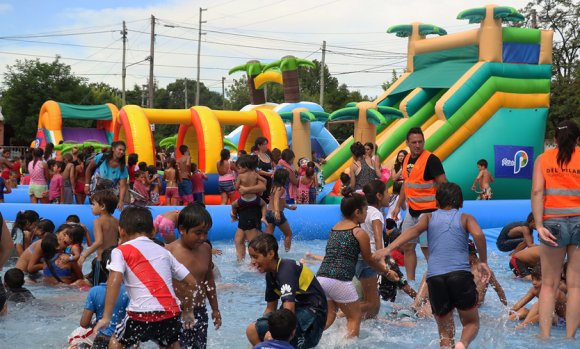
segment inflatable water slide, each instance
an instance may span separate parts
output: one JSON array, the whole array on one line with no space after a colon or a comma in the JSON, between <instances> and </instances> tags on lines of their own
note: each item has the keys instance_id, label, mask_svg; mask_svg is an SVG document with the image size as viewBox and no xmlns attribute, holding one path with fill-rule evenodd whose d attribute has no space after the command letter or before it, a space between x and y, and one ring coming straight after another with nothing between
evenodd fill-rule
<instances>
[{"instance_id":1,"label":"inflatable water slide","mask_svg":"<svg viewBox=\"0 0 580 349\"><path fill-rule=\"evenodd\" d=\"M486 159L496 180L494 184L494 198L507 199L529 198L533 160L544 151L544 133L549 104L552 54L552 31L502 26L502 23L523 21L524 17L513 8L490 5L461 12L457 18L480 24L480 28L449 35L440 27L418 23L390 27L387 32L408 38L408 54L406 72L379 97L371 103L360 103L347 108L367 109L366 115L392 108L376 126L375 142L384 167L391 168L398 152L406 147L405 141L408 130L413 127L422 127L426 140L425 148L441 158L449 180L457 183L461 186L466 199L474 199L476 195L470 190L477 173L476 161ZM347 169L351 161L350 146L355 141L374 141L356 133L328 156L323 169L328 183L339 179L340 174ZM331 114L330 121L340 119L344 113L339 110ZM439 35L427 40L426 35ZM326 202L337 201L328 196Z\"/></svg>"}]
</instances>

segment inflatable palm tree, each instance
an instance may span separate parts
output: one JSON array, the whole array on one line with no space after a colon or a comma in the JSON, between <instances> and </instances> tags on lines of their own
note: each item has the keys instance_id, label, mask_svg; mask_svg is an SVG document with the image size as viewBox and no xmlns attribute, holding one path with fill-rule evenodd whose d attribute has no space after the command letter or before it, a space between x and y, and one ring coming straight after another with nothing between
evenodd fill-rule
<instances>
[{"instance_id":1,"label":"inflatable palm tree","mask_svg":"<svg viewBox=\"0 0 580 349\"><path fill-rule=\"evenodd\" d=\"M300 97L298 73L298 68L304 66L312 68L317 67L314 63L305 59L300 59L293 56L286 56L279 60L269 64L262 70L265 72L271 69L276 68L282 72L284 95L284 99L286 103L296 103L300 102Z\"/></svg>"},{"instance_id":2,"label":"inflatable palm tree","mask_svg":"<svg viewBox=\"0 0 580 349\"><path fill-rule=\"evenodd\" d=\"M330 114L329 121L344 121L351 120L355 122L354 137L354 142L359 141L362 143L371 142L372 144L376 144L376 126L378 125L387 123L386 117L401 117L403 116L402 112L395 108L390 107L378 106L371 102L360 102L353 106L350 102L346 107L338 110Z\"/></svg>"},{"instance_id":3,"label":"inflatable palm tree","mask_svg":"<svg viewBox=\"0 0 580 349\"><path fill-rule=\"evenodd\" d=\"M500 19L504 21L508 21L515 22L522 21L526 18L514 8L505 6L493 6L493 19ZM476 23L480 23L486 18L487 14L487 7L482 7L478 8L474 8L462 11L458 14L457 19L461 20L465 19L469 20L469 24Z\"/></svg>"},{"instance_id":4,"label":"inflatable palm tree","mask_svg":"<svg viewBox=\"0 0 580 349\"><path fill-rule=\"evenodd\" d=\"M247 76L247 81L249 92L250 102L255 105L263 104L266 102L265 98L265 94L263 90L257 89L254 82L254 78L258 76L262 71L264 69L265 65L256 60L249 60L246 64L234 67L227 73L230 75L234 73L239 71L246 72Z\"/></svg>"},{"instance_id":5,"label":"inflatable palm tree","mask_svg":"<svg viewBox=\"0 0 580 349\"><path fill-rule=\"evenodd\" d=\"M326 122L329 114L325 112L313 111L309 111L304 108L297 108L290 112L279 113L283 121L291 123L292 131L292 148L295 154L295 162L304 157L309 158L311 157L311 127L310 123L314 121Z\"/></svg>"},{"instance_id":6,"label":"inflatable palm tree","mask_svg":"<svg viewBox=\"0 0 580 349\"><path fill-rule=\"evenodd\" d=\"M416 22L409 24L395 25L388 28L386 33L394 33L398 37L408 37L408 50L406 72L413 72L414 69L413 60L415 53L415 49L413 42L424 39L428 35L436 34L437 35L446 35L447 33L445 29L434 25L426 24L422 24L418 22Z\"/></svg>"}]
</instances>

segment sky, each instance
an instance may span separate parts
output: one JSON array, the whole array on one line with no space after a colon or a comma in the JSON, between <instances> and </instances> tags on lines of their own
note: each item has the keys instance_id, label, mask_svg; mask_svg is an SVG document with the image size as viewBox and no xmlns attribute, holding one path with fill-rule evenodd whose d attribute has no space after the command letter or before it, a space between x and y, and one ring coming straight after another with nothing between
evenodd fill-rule
<instances>
[{"instance_id":1,"label":"sky","mask_svg":"<svg viewBox=\"0 0 580 349\"><path fill-rule=\"evenodd\" d=\"M486 5L485 1L471 0L406 0L206 0L202 1L182 0L113 0L0 1L0 84L6 66L15 64L16 60L37 59L43 62L52 62L56 56L71 67L73 74L86 78L91 82L102 82L121 89L121 80L123 42L121 33L123 20L127 27L127 47L126 54L127 74L126 85L128 91L135 85L147 84L149 73L149 62L145 60L150 54L151 15L155 16L155 37L154 72L158 86L163 87L177 79L196 79L199 18L199 8L207 9L202 13L204 35L201 41L201 81L212 90L221 93L223 76L226 88L242 73L227 76L229 69L253 59L268 63L290 54L300 58L321 60L323 40L327 43L326 62L332 75L353 90L360 90L364 95L375 96L381 94L381 84L391 79L393 69L400 73L405 66L407 40L385 32L389 26L417 21L444 27L450 34L475 28L479 25L457 20L456 16L461 10ZM504 0L495 4L522 9L528 0Z\"/></svg>"}]
</instances>

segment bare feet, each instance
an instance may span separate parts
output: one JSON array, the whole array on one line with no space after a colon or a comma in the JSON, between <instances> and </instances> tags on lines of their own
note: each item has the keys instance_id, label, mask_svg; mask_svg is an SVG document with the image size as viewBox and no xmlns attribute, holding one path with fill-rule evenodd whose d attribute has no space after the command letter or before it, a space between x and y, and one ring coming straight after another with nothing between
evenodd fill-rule
<instances>
[{"instance_id":1,"label":"bare feet","mask_svg":"<svg viewBox=\"0 0 580 349\"><path fill-rule=\"evenodd\" d=\"M457 342L455 346L455 349L466 349L466 346L461 342Z\"/></svg>"}]
</instances>

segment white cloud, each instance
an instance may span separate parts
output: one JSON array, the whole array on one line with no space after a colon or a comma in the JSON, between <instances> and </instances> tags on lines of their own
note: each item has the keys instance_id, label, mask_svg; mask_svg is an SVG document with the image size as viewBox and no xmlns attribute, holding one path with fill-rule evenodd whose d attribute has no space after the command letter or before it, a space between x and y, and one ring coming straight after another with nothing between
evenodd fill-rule
<instances>
[{"instance_id":1,"label":"white cloud","mask_svg":"<svg viewBox=\"0 0 580 349\"><path fill-rule=\"evenodd\" d=\"M11 4L7 3L0 3L0 14L3 13L7 13L12 11L13 10L13 6Z\"/></svg>"},{"instance_id":2,"label":"white cloud","mask_svg":"<svg viewBox=\"0 0 580 349\"><path fill-rule=\"evenodd\" d=\"M201 79L208 86L221 93L221 78L225 75L227 84L241 75L227 76L227 71L232 67L254 58L269 62L290 54L305 58L321 60L320 46L323 40L327 40L328 50L326 61L332 74L351 87L371 96L382 93L380 85L391 78L391 69L401 70L405 65L406 40L385 33L388 26L416 21L442 26L451 33L478 27L455 19L461 10L484 5L480 0L455 1L451 0L432 1L428 0L393 1L375 0L289 0L285 1L275 0L204 0L201 6L208 9L202 16L208 22L202 26L208 31L202 40ZM68 28L46 28L46 31L67 29L73 31L112 31L107 33L61 38L37 39L53 42L69 43L91 47L48 45L23 46L18 43L0 47L0 51L17 52L54 57L57 53L63 57L62 61L71 65L74 72L95 82L103 82L121 88L121 69L122 45L120 32L122 20L127 21L128 33L127 65L149 57L150 14L157 16L155 51L155 74L159 86L164 86L179 78L196 79L197 31L178 26L198 27L199 2L184 0L171 0L163 4L147 5L140 7L121 7L96 10L76 8L61 11L58 15L68 21ZM147 61L127 68L127 90L134 85L146 84L149 70ZM500 5L522 8L528 0L503 0ZM15 55L0 55L0 66L13 63ZM247 36L226 35L222 32L242 34ZM85 59L90 61L67 60L67 58Z\"/></svg>"}]
</instances>

